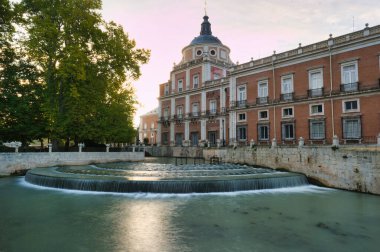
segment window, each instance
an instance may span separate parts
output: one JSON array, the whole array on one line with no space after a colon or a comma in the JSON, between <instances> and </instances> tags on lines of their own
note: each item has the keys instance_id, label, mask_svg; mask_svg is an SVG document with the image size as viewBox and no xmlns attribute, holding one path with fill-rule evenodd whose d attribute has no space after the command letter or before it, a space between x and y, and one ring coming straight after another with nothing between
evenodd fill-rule
<instances>
[{"instance_id":1,"label":"window","mask_svg":"<svg viewBox=\"0 0 380 252\"><path fill-rule=\"evenodd\" d=\"M295 123L283 123L282 126L282 139L285 140L293 140L295 139L294 124Z\"/></svg>"},{"instance_id":2,"label":"window","mask_svg":"<svg viewBox=\"0 0 380 252\"><path fill-rule=\"evenodd\" d=\"M197 56L201 56L202 54L202 50L197 50L196 54Z\"/></svg>"},{"instance_id":3,"label":"window","mask_svg":"<svg viewBox=\"0 0 380 252\"><path fill-rule=\"evenodd\" d=\"M360 117L356 117L354 118L344 118L343 121L343 138L346 139L357 139L361 138L361 122Z\"/></svg>"},{"instance_id":4,"label":"window","mask_svg":"<svg viewBox=\"0 0 380 252\"><path fill-rule=\"evenodd\" d=\"M210 52L211 55L214 56L216 55L216 51L212 49Z\"/></svg>"},{"instance_id":5,"label":"window","mask_svg":"<svg viewBox=\"0 0 380 252\"><path fill-rule=\"evenodd\" d=\"M164 93L165 95L169 95L169 86L167 83L164 87Z\"/></svg>"},{"instance_id":6,"label":"window","mask_svg":"<svg viewBox=\"0 0 380 252\"><path fill-rule=\"evenodd\" d=\"M153 121L151 124L151 129L154 129L155 127L155 125Z\"/></svg>"},{"instance_id":7,"label":"window","mask_svg":"<svg viewBox=\"0 0 380 252\"><path fill-rule=\"evenodd\" d=\"M320 69L316 70L309 71L309 87L311 90L320 89L323 87L323 81L322 70Z\"/></svg>"},{"instance_id":8,"label":"window","mask_svg":"<svg viewBox=\"0 0 380 252\"><path fill-rule=\"evenodd\" d=\"M246 87L244 84L243 86L239 86L238 89L238 96L237 98L238 102L238 106L245 106L246 100Z\"/></svg>"},{"instance_id":9,"label":"window","mask_svg":"<svg viewBox=\"0 0 380 252\"><path fill-rule=\"evenodd\" d=\"M355 100L343 101L343 112L347 113L350 112L358 112L360 111L360 107L359 100L357 99Z\"/></svg>"},{"instance_id":10,"label":"window","mask_svg":"<svg viewBox=\"0 0 380 252\"><path fill-rule=\"evenodd\" d=\"M347 84L356 83L358 80L358 65L356 60L355 62L351 62L342 64L341 67L342 77L341 75L342 80L342 84Z\"/></svg>"},{"instance_id":11,"label":"window","mask_svg":"<svg viewBox=\"0 0 380 252\"><path fill-rule=\"evenodd\" d=\"M247 138L246 132L247 130L246 126L240 126L238 127L237 128L237 139L240 141L245 141Z\"/></svg>"},{"instance_id":12,"label":"window","mask_svg":"<svg viewBox=\"0 0 380 252\"><path fill-rule=\"evenodd\" d=\"M199 106L198 103L193 103L192 106L192 115L194 116L198 116L198 110Z\"/></svg>"},{"instance_id":13,"label":"window","mask_svg":"<svg viewBox=\"0 0 380 252\"><path fill-rule=\"evenodd\" d=\"M310 115L322 115L324 114L323 105L324 104L311 104L310 107Z\"/></svg>"},{"instance_id":14,"label":"window","mask_svg":"<svg viewBox=\"0 0 380 252\"><path fill-rule=\"evenodd\" d=\"M191 145L194 146L198 146L198 132L193 132L189 135L191 135L190 140L191 138Z\"/></svg>"},{"instance_id":15,"label":"window","mask_svg":"<svg viewBox=\"0 0 380 252\"><path fill-rule=\"evenodd\" d=\"M193 78L193 88L198 88L199 86L199 75L197 74L198 75L194 75Z\"/></svg>"},{"instance_id":16,"label":"window","mask_svg":"<svg viewBox=\"0 0 380 252\"><path fill-rule=\"evenodd\" d=\"M183 112L183 107L181 106L177 106L177 116L179 119L182 118Z\"/></svg>"},{"instance_id":17,"label":"window","mask_svg":"<svg viewBox=\"0 0 380 252\"><path fill-rule=\"evenodd\" d=\"M220 79L220 74L218 73L214 73L213 76L214 81L215 80Z\"/></svg>"},{"instance_id":18,"label":"window","mask_svg":"<svg viewBox=\"0 0 380 252\"><path fill-rule=\"evenodd\" d=\"M165 145L169 144L168 143L168 132L163 132L161 135L162 144Z\"/></svg>"},{"instance_id":19,"label":"window","mask_svg":"<svg viewBox=\"0 0 380 252\"><path fill-rule=\"evenodd\" d=\"M259 81L258 84L258 97L267 97L268 95L268 81L266 80L262 81Z\"/></svg>"},{"instance_id":20,"label":"window","mask_svg":"<svg viewBox=\"0 0 380 252\"><path fill-rule=\"evenodd\" d=\"M311 120L309 124L309 129L310 139L315 140L321 139L325 139L325 122L322 120Z\"/></svg>"},{"instance_id":21,"label":"window","mask_svg":"<svg viewBox=\"0 0 380 252\"><path fill-rule=\"evenodd\" d=\"M268 110L262 110L264 111L260 111L259 110L258 115L259 120L266 120L270 119L268 117Z\"/></svg>"},{"instance_id":22,"label":"window","mask_svg":"<svg viewBox=\"0 0 380 252\"><path fill-rule=\"evenodd\" d=\"M282 76L281 85L281 90L282 94L286 94L294 92L293 91L293 75L288 75L286 76Z\"/></svg>"},{"instance_id":23,"label":"window","mask_svg":"<svg viewBox=\"0 0 380 252\"><path fill-rule=\"evenodd\" d=\"M239 113L238 116L238 121L246 121L246 113Z\"/></svg>"},{"instance_id":24,"label":"window","mask_svg":"<svg viewBox=\"0 0 380 252\"><path fill-rule=\"evenodd\" d=\"M293 113L293 107L289 107L291 108L283 108L282 111L282 117L284 118L288 117L292 117L294 116Z\"/></svg>"},{"instance_id":25,"label":"window","mask_svg":"<svg viewBox=\"0 0 380 252\"><path fill-rule=\"evenodd\" d=\"M168 119L169 113L168 111L170 110L167 108L165 108L164 111L164 118L167 119Z\"/></svg>"},{"instance_id":26,"label":"window","mask_svg":"<svg viewBox=\"0 0 380 252\"><path fill-rule=\"evenodd\" d=\"M143 129L146 130L147 128L147 124L145 122L144 125Z\"/></svg>"},{"instance_id":27,"label":"window","mask_svg":"<svg viewBox=\"0 0 380 252\"><path fill-rule=\"evenodd\" d=\"M182 80L178 80L178 92L182 92L183 90L183 80L181 79Z\"/></svg>"},{"instance_id":28,"label":"window","mask_svg":"<svg viewBox=\"0 0 380 252\"><path fill-rule=\"evenodd\" d=\"M175 136L175 145L177 146L181 146L182 144L183 138L183 134L181 133L176 133Z\"/></svg>"},{"instance_id":29,"label":"window","mask_svg":"<svg viewBox=\"0 0 380 252\"><path fill-rule=\"evenodd\" d=\"M222 59L226 59L227 57L226 51L222 50L221 49L220 55Z\"/></svg>"},{"instance_id":30,"label":"window","mask_svg":"<svg viewBox=\"0 0 380 252\"><path fill-rule=\"evenodd\" d=\"M258 140L265 141L269 140L269 125L258 125Z\"/></svg>"},{"instance_id":31,"label":"window","mask_svg":"<svg viewBox=\"0 0 380 252\"><path fill-rule=\"evenodd\" d=\"M216 114L217 110L217 104L216 100L211 100L210 103L210 113L212 114Z\"/></svg>"}]
</instances>

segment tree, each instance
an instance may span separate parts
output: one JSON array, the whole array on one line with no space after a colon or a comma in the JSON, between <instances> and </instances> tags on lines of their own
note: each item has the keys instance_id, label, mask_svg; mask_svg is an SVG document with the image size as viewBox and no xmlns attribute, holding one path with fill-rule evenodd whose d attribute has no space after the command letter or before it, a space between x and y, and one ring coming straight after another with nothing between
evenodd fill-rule
<instances>
[{"instance_id":1,"label":"tree","mask_svg":"<svg viewBox=\"0 0 380 252\"><path fill-rule=\"evenodd\" d=\"M1 19L0 46L0 95L0 139L3 141L10 141L15 140L20 141L25 145L29 142L35 139L41 139L46 136L46 125L41 108L42 103L41 100L43 89L39 79L39 74L37 70L27 59L20 48L15 48L15 44L12 39L15 32L13 24L17 17L17 10L15 10L8 0L2 0L0 6L0 13L4 13Z\"/></svg>"},{"instance_id":2,"label":"tree","mask_svg":"<svg viewBox=\"0 0 380 252\"><path fill-rule=\"evenodd\" d=\"M42 79L45 84L44 95L44 111L49 124L49 131L52 139L66 139L66 145L73 138L76 142L84 140L111 141L126 141L133 130L132 118L135 111L134 106L136 102L132 90L127 88L130 80L137 79L140 75L140 65L148 61L150 51L143 49L136 49L135 41L129 39L123 28L112 22L108 23L104 21L99 13L101 6L101 0L22 0L19 6L23 11L24 15L23 26L28 35L24 42L31 59L42 73Z\"/></svg>"}]
</instances>

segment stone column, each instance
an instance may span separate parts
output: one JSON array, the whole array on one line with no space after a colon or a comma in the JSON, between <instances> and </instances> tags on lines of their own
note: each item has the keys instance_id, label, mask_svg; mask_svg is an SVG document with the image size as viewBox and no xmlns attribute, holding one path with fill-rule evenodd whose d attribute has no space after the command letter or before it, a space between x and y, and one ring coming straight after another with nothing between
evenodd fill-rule
<instances>
[{"instance_id":1,"label":"stone column","mask_svg":"<svg viewBox=\"0 0 380 252\"><path fill-rule=\"evenodd\" d=\"M187 69L186 72L186 90L189 90L190 88L190 69Z\"/></svg>"},{"instance_id":2,"label":"stone column","mask_svg":"<svg viewBox=\"0 0 380 252\"><path fill-rule=\"evenodd\" d=\"M229 114L229 145L232 146L237 142L236 135L236 113L235 111L231 111Z\"/></svg>"},{"instance_id":3,"label":"stone column","mask_svg":"<svg viewBox=\"0 0 380 252\"><path fill-rule=\"evenodd\" d=\"M202 119L201 122L201 147L202 145L203 143L203 147L206 142L206 119Z\"/></svg>"},{"instance_id":4,"label":"stone column","mask_svg":"<svg viewBox=\"0 0 380 252\"><path fill-rule=\"evenodd\" d=\"M272 141L271 147L272 149L277 147L277 142L276 138L273 138Z\"/></svg>"},{"instance_id":5,"label":"stone column","mask_svg":"<svg viewBox=\"0 0 380 252\"><path fill-rule=\"evenodd\" d=\"M106 144L106 152L109 152L110 144Z\"/></svg>"},{"instance_id":6,"label":"stone column","mask_svg":"<svg viewBox=\"0 0 380 252\"><path fill-rule=\"evenodd\" d=\"M160 100L159 99L158 115L158 121L159 119L157 126L156 138L156 142L157 146L161 146L161 122L160 122L162 115L162 101Z\"/></svg>"},{"instance_id":7,"label":"stone column","mask_svg":"<svg viewBox=\"0 0 380 252\"><path fill-rule=\"evenodd\" d=\"M338 147L339 145L339 139L337 135L334 135L333 138L333 142L332 146Z\"/></svg>"},{"instance_id":8,"label":"stone column","mask_svg":"<svg viewBox=\"0 0 380 252\"><path fill-rule=\"evenodd\" d=\"M175 75L173 74L171 74L171 86L172 86L171 91L172 95L175 91Z\"/></svg>"},{"instance_id":9,"label":"stone column","mask_svg":"<svg viewBox=\"0 0 380 252\"><path fill-rule=\"evenodd\" d=\"M174 122L171 122L170 125L170 146L175 146L175 127Z\"/></svg>"},{"instance_id":10,"label":"stone column","mask_svg":"<svg viewBox=\"0 0 380 252\"><path fill-rule=\"evenodd\" d=\"M184 139L183 146L187 147L190 146L190 142L189 138L190 132L189 133L190 129L189 130L190 126L190 122L189 121L185 121L185 130L184 135L185 133Z\"/></svg>"},{"instance_id":11,"label":"stone column","mask_svg":"<svg viewBox=\"0 0 380 252\"><path fill-rule=\"evenodd\" d=\"M190 112L190 97L191 96L187 95L185 97L185 117L188 117L188 115Z\"/></svg>"},{"instance_id":12,"label":"stone column","mask_svg":"<svg viewBox=\"0 0 380 252\"><path fill-rule=\"evenodd\" d=\"M84 147L84 143L79 143L78 146L79 148L79 152L82 152L82 148Z\"/></svg>"},{"instance_id":13,"label":"stone column","mask_svg":"<svg viewBox=\"0 0 380 252\"><path fill-rule=\"evenodd\" d=\"M48 143L48 150L50 154L52 151L52 144L50 143Z\"/></svg>"},{"instance_id":14,"label":"stone column","mask_svg":"<svg viewBox=\"0 0 380 252\"><path fill-rule=\"evenodd\" d=\"M220 145L223 146L224 146L224 145L226 138L226 122L225 117L221 117L223 118L219 118L219 130L220 134L219 135Z\"/></svg>"},{"instance_id":15,"label":"stone column","mask_svg":"<svg viewBox=\"0 0 380 252\"><path fill-rule=\"evenodd\" d=\"M304 139L305 138L301 137L300 136L298 146L301 147L305 146L304 145Z\"/></svg>"}]
</instances>

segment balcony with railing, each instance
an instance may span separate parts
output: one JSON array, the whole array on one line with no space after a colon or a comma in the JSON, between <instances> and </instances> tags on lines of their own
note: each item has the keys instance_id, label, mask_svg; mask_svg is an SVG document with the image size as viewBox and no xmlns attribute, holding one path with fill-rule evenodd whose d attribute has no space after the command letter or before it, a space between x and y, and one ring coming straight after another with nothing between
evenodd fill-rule
<instances>
[{"instance_id":1,"label":"balcony with railing","mask_svg":"<svg viewBox=\"0 0 380 252\"><path fill-rule=\"evenodd\" d=\"M257 97L256 99L256 103L259 104L268 104L268 99L269 101L268 96L263 96L265 97Z\"/></svg>"},{"instance_id":2,"label":"balcony with railing","mask_svg":"<svg viewBox=\"0 0 380 252\"><path fill-rule=\"evenodd\" d=\"M309 89L308 92L308 97L310 98L314 97L318 97L323 96L324 92L324 88L322 87L323 88Z\"/></svg>"},{"instance_id":3,"label":"balcony with railing","mask_svg":"<svg viewBox=\"0 0 380 252\"><path fill-rule=\"evenodd\" d=\"M209 110L206 110L206 116L211 117L217 116L218 114L218 113L217 109L213 109Z\"/></svg>"},{"instance_id":4,"label":"balcony with railing","mask_svg":"<svg viewBox=\"0 0 380 252\"><path fill-rule=\"evenodd\" d=\"M247 100L239 100L237 101L236 102L236 107L242 108L247 106L248 105Z\"/></svg>"},{"instance_id":5,"label":"balcony with railing","mask_svg":"<svg viewBox=\"0 0 380 252\"><path fill-rule=\"evenodd\" d=\"M281 94L281 101L292 101L294 98L294 92L290 92L292 93L285 93Z\"/></svg>"},{"instance_id":6,"label":"balcony with railing","mask_svg":"<svg viewBox=\"0 0 380 252\"><path fill-rule=\"evenodd\" d=\"M352 92L359 91L359 82L355 82L353 83L347 83L341 84L340 88L341 90L341 92Z\"/></svg>"}]
</instances>

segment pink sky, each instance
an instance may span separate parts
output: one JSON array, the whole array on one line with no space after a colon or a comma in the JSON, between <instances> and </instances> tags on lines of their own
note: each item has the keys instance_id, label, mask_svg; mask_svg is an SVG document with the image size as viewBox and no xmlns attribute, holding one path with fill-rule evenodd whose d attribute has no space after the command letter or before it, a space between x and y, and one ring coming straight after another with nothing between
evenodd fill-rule
<instances>
[{"instance_id":1,"label":"pink sky","mask_svg":"<svg viewBox=\"0 0 380 252\"><path fill-rule=\"evenodd\" d=\"M337 36L364 28L366 22L371 26L378 25L380 18L380 4L378 0L348 0L342 1L325 0L321 1L315 0L269 0L265 1L245 0L207 0L207 13L210 18L213 35L218 37L223 43L231 49L231 59L235 62L243 63L248 61L252 58L257 59L271 55L275 49L278 53L298 47L298 43L305 45L327 39L330 33ZM139 120L139 116L153 109L158 106L158 85L169 80L174 61L180 62L182 48L188 45L194 37L199 36L200 28L204 14L204 0L103 0L103 17L108 21L112 20L122 25L131 38L136 39L137 47L151 49L151 57L150 62L142 67L142 75L139 80L133 82L140 105L134 120L137 127Z\"/></svg>"}]
</instances>

